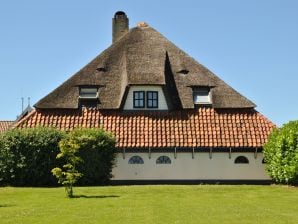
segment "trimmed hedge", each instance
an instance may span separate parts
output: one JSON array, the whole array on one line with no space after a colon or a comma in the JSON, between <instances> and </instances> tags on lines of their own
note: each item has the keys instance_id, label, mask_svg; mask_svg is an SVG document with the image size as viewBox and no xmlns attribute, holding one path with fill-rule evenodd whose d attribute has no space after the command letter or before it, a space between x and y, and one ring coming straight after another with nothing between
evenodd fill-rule
<instances>
[{"instance_id":1,"label":"trimmed hedge","mask_svg":"<svg viewBox=\"0 0 298 224\"><path fill-rule=\"evenodd\" d=\"M298 121L291 121L279 129L275 129L270 135L267 143L264 147L264 154L266 165L266 169L272 179L278 183L294 184L298 184Z\"/></svg>"},{"instance_id":2,"label":"trimmed hedge","mask_svg":"<svg viewBox=\"0 0 298 224\"><path fill-rule=\"evenodd\" d=\"M84 162L77 164L77 170L84 175L78 180L78 185L102 185L107 183L112 176L111 175L112 170L116 156L115 139L112 134L108 133L101 129L79 129L73 131L69 133L63 141L68 141L79 146L79 156Z\"/></svg>"},{"instance_id":3,"label":"trimmed hedge","mask_svg":"<svg viewBox=\"0 0 298 224\"><path fill-rule=\"evenodd\" d=\"M114 162L116 156L115 141L114 137L110 134L101 129L81 129L72 131L67 133L51 128L34 128L30 129L16 129L10 130L0 135L0 185L4 186L8 185L15 186L57 186L57 179L52 175L51 170L56 167L61 167L66 162L62 159L56 159L57 154L60 152L59 147L59 142L72 141L79 145L79 156L83 161L77 168L79 172L84 175L78 182L79 185L98 185L107 183L111 177L111 173Z\"/></svg>"},{"instance_id":4,"label":"trimmed hedge","mask_svg":"<svg viewBox=\"0 0 298 224\"><path fill-rule=\"evenodd\" d=\"M55 129L47 128L35 128L33 129L14 129L6 132L0 136L0 185L25 186L53 186L57 185L56 179L52 175L50 170L59 164L57 164L56 156L59 151L58 144L64 135L62 132Z\"/></svg>"}]
</instances>

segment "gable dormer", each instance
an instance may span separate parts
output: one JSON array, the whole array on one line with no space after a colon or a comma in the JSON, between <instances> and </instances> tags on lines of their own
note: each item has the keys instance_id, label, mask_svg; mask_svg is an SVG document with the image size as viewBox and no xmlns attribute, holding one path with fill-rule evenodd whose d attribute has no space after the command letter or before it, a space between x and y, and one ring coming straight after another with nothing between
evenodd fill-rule
<instances>
[{"instance_id":1,"label":"gable dormer","mask_svg":"<svg viewBox=\"0 0 298 224\"><path fill-rule=\"evenodd\" d=\"M168 106L166 100L165 95L161 86L139 85L133 85L129 87L128 93L126 97L123 109L126 110L168 110Z\"/></svg>"}]
</instances>

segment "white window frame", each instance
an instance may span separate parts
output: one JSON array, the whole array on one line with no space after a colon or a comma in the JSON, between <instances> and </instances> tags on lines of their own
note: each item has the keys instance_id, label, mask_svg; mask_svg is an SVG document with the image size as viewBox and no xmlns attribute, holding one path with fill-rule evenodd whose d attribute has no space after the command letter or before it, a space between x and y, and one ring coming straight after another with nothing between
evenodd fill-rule
<instances>
[{"instance_id":1,"label":"white window frame","mask_svg":"<svg viewBox=\"0 0 298 224\"><path fill-rule=\"evenodd\" d=\"M211 93L211 89L203 87L203 88L198 87L198 88L193 89L193 100L194 104L199 105L203 104L204 105L208 104L212 104Z\"/></svg>"}]
</instances>

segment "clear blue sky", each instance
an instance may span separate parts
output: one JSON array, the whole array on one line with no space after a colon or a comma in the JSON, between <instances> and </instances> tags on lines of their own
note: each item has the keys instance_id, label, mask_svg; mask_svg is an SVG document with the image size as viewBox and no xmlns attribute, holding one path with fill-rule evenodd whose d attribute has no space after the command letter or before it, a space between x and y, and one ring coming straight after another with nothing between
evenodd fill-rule
<instances>
[{"instance_id":1,"label":"clear blue sky","mask_svg":"<svg viewBox=\"0 0 298 224\"><path fill-rule=\"evenodd\" d=\"M31 97L32 105L63 82L111 44L111 24L113 15L118 9L126 12L130 20L130 27L136 26L137 22L144 21L164 35L175 44L208 68L238 91L258 105L256 109L278 125L298 118L298 0L251 0L247 1L231 0L187 0L179 1L161 0L157 1L125 0L120 1L76 0L53 0L49 1L31 0L0 0L0 100L1 104L0 115L0 120L15 119L21 109L21 97Z\"/></svg>"}]
</instances>

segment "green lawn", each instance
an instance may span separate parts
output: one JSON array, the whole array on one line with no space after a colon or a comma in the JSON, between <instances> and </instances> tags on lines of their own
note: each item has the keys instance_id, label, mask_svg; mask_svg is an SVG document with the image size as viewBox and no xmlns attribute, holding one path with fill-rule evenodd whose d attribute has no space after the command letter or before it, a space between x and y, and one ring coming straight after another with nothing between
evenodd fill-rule
<instances>
[{"instance_id":1,"label":"green lawn","mask_svg":"<svg viewBox=\"0 0 298 224\"><path fill-rule=\"evenodd\" d=\"M282 186L229 186L213 185L179 186L159 185L161 186L128 186L106 187L77 187L73 190L77 198L67 199L63 188L0 188L0 224L11 223L15 224L28 223L51 223L55 224L74 223L86 224L91 223L126 223L130 224L139 223L149 224L166 223L222 223L242 223L279 223L298 223L298 188Z\"/></svg>"}]
</instances>

